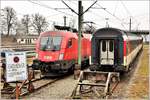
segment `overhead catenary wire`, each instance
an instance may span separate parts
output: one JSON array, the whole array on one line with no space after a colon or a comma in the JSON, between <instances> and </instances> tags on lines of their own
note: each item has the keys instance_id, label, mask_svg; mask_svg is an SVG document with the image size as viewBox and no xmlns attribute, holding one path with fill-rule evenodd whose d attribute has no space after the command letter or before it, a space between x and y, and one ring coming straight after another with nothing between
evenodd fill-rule
<instances>
[{"instance_id":1,"label":"overhead catenary wire","mask_svg":"<svg viewBox=\"0 0 150 100\"><path fill-rule=\"evenodd\" d=\"M89 12L92 13L98 17L99 18L100 16L103 21L104 18L103 17L93 12ZM97 23L93 20L94 24L101 27L105 27L104 26Z\"/></svg>"},{"instance_id":2,"label":"overhead catenary wire","mask_svg":"<svg viewBox=\"0 0 150 100\"><path fill-rule=\"evenodd\" d=\"M84 11L82 15L86 12L91 8L93 8L91 7L97 3L97 0L95 2Z\"/></svg>"},{"instance_id":3,"label":"overhead catenary wire","mask_svg":"<svg viewBox=\"0 0 150 100\"><path fill-rule=\"evenodd\" d=\"M100 19L100 17L103 21L104 17L103 17L98 14L91 11L90 13L94 14L95 15Z\"/></svg>"},{"instance_id":4,"label":"overhead catenary wire","mask_svg":"<svg viewBox=\"0 0 150 100\"><path fill-rule=\"evenodd\" d=\"M76 5L78 4L72 1L74 0L67 0L70 2L74 4L75 5Z\"/></svg>"},{"instance_id":5,"label":"overhead catenary wire","mask_svg":"<svg viewBox=\"0 0 150 100\"><path fill-rule=\"evenodd\" d=\"M131 13L127 8L123 1L121 0L120 0L123 6L130 17L131 20L131 18L135 19L135 20L137 23L138 25L138 23L137 19L133 17ZM133 24L133 21L132 22Z\"/></svg>"},{"instance_id":6,"label":"overhead catenary wire","mask_svg":"<svg viewBox=\"0 0 150 100\"><path fill-rule=\"evenodd\" d=\"M109 14L111 15L121 22L122 27L126 30L125 26L123 25L123 21L119 18L107 10L106 9L102 9L105 11ZM102 8L105 8L103 7L99 4L97 3L95 4Z\"/></svg>"},{"instance_id":7,"label":"overhead catenary wire","mask_svg":"<svg viewBox=\"0 0 150 100\"><path fill-rule=\"evenodd\" d=\"M72 8L71 8L62 0L62 1L67 7L71 9L71 11L77 14ZM93 5L96 4L97 1L95 1L85 12L90 8L92 8ZM110 14L115 17L117 16L115 16L105 9L101 6L100 8L102 8L108 12ZM122 22L122 20L118 18L117 19ZM121 25L126 29L122 23ZM98 15L97 15L97 16L101 17ZM95 12L94 14L96 15ZM100 26L102 26L101 24ZM103 18L103 17L102 16L102 18Z\"/></svg>"},{"instance_id":8,"label":"overhead catenary wire","mask_svg":"<svg viewBox=\"0 0 150 100\"><path fill-rule=\"evenodd\" d=\"M117 0L115 7L113 14L114 15L115 15L118 4L118 2Z\"/></svg>"},{"instance_id":9,"label":"overhead catenary wire","mask_svg":"<svg viewBox=\"0 0 150 100\"><path fill-rule=\"evenodd\" d=\"M96 13L95 13L91 11L89 12L93 14L97 17L96 19L100 20L104 20L105 18ZM101 27L105 27L104 26L97 23L94 23L97 25ZM94 21L94 20L93 19L93 21Z\"/></svg>"},{"instance_id":10,"label":"overhead catenary wire","mask_svg":"<svg viewBox=\"0 0 150 100\"><path fill-rule=\"evenodd\" d=\"M128 10L126 6L122 0L120 0L122 4L126 11L129 15L131 18L132 15L129 10Z\"/></svg>"},{"instance_id":11,"label":"overhead catenary wire","mask_svg":"<svg viewBox=\"0 0 150 100\"><path fill-rule=\"evenodd\" d=\"M127 28L126 24L127 26L126 22L127 24L127 18L126 21L124 17L124 20L119 17L116 16L116 12L117 13L116 11L118 8L117 9L118 5L119 0L118 2L116 2L114 10L111 12L107 9L103 9L104 11L111 15L119 21L121 22L121 26L126 29ZM28 0L29 2L33 2L32 3L46 8L51 9L64 14L67 15L75 17L77 17L72 15L74 14L68 13L66 12L68 11L63 11L60 9L54 8L48 5L44 4L43 3L43 2L38 3L40 2L36 2L40 0L33 1L35 0ZM122 4L122 5L127 13L128 13L131 18L131 15L133 19L131 20L133 20L132 23L135 23L135 20L137 24L140 22L137 22L136 18L135 18L130 14L132 14L130 10L131 9L126 8L129 7L125 5L126 3L122 1L124 0L120 0L120 4L121 2ZM64 1L75 5L78 4L76 2L71 0L66 0L68 1ZM101 8L103 8L99 3L98 5L99 1L95 4L97 5ZM68 8L63 8L66 9Z\"/></svg>"},{"instance_id":12,"label":"overhead catenary wire","mask_svg":"<svg viewBox=\"0 0 150 100\"><path fill-rule=\"evenodd\" d=\"M57 11L58 12L71 16L74 16L71 14L69 14L65 12L58 10L47 5L35 2L31 1L33 0L27 0L32 3L46 8Z\"/></svg>"},{"instance_id":13,"label":"overhead catenary wire","mask_svg":"<svg viewBox=\"0 0 150 100\"><path fill-rule=\"evenodd\" d=\"M35 2L34 2L30 0L27 0L30 2L34 4L38 4L36 5L42 6L46 8L54 10L67 15L72 16L74 15L72 15L62 11L60 11L47 5ZM104 10L108 13L115 17L117 19L122 22L122 20L117 17L108 11L109 10L103 9ZM99 6L102 8L104 7L101 6L97 3L96 3L98 1L96 1L92 4L95 4L95 3ZM125 28L123 24L121 24L124 28Z\"/></svg>"},{"instance_id":14,"label":"overhead catenary wire","mask_svg":"<svg viewBox=\"0 0 150 100\"><path fill-rule=\"evenodd\" d=\"M114 17L118 20L122 22L122 20L116 16L112 14L112 13L105 9L102 9ZM105 8L103 7L97 3L96 5L97 5L102 8Z\"/></svg>"},{"instance_id":15,"label":"overhead catenary wire","mask_svg":"<svg viewBox=\"0 0 150 100\"><path fill-rule=\"evenodd\" d=\"M73 9L69 6L62 0L61 0L71 11L78 15L78 13Z\"/></svg>"},{"instance_id":16,"label":"overhead catenary wire","mask_svg":"<svg viewBox=\"0 0 150 100\"><path fill-rule=\"evenodd\" d=\"M46 16L46 18L56 16L62 14L60 13L56 13L58 14L54 14L52 15Z\"/></svg>"}]
</instances>

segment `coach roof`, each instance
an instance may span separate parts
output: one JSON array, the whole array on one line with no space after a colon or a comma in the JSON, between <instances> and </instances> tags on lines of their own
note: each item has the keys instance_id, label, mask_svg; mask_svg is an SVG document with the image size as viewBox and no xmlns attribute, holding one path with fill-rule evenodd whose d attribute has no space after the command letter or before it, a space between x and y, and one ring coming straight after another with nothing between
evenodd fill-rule
<instances>
[{"instance_id":1,"label":"coach roof","mask_svg":"<svg viewBox=\"0 0 150 100\"><path fill-rule=\"evenodd\" d=\"M107 37L105 38L109 37L109 38L113 37L117 37L118 35L121 36L126 32L119 29L113 28L100 28L102 29L98 29L93 35L93 37Z\"/></svg>"}]
</instances>

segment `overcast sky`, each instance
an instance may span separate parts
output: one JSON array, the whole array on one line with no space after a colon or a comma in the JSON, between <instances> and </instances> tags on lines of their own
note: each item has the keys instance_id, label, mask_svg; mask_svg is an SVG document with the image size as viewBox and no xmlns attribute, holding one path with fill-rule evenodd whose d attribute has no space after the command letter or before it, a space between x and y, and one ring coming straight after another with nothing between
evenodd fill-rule
<instances>
[{"instance_id":1,"label":"overcast sky","mask_svg":"<svg viewBox=\"0 0 150 100\"><path fill-rule=\"evenodd\" d=\"M98 28L101 28L106 26L106 20L104 19L108 18L108 22L110 27L121 28L119 29L124 29L128 30L129 28L129 20L131 16L132 22L132 29L135 30L137 29L142 30L149 30L149 4L150 4L148 0L143 1L143 0L139 1L141 0L126 1L122 0L113 1L115 0L108 1L100 0L92 7L99 8L97 9L91 8L89 11L84 14L84 21L92 21L97 24L94 25ZM50 24L51 26L54 21L58 24L63 25L63 16L66 16L67 18L67 23L68 25L70 20L74 20L76 23L76 28L78 23L77 15L69 10L70 9L59 9L59 11L57 11L50 8L67 8L62 2L62 1L54 1L30 0L24 0L20 1L16 0L10 1L2 0L1 3L1 9L2 9L7 6L9 6L15 9L18 18L21 19L24 14L30 14L39 13L46 17ZM77 12L78 12L78 1L72 0L65 0L66 3ZM90 0L92 1L83 1L82 3L85 11L94 1ZM102 10L101 7L106 8L107 11L106 12L103 8ZM37 3L39 4L34 4Z\"/></svg>"}]
</instances>

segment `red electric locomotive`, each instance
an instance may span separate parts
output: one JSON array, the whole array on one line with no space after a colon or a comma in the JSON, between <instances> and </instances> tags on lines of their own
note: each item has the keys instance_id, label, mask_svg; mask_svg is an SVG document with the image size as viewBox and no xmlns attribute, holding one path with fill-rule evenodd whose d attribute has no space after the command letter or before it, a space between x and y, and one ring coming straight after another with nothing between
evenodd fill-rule
<instances>
[{"instance_id":1,"label":"red electric locomotive","mask_svg":"<svg viewBox=\"0 0 150 100\"><path fill-rule=\"evenodd\" d=\"M47 31L49 32L45 32L41 33L37 41L36 47L37 57L36 55L36 60L33 61L33 69L40 69L43 75L45 76L62 74L74 69L74 66L78 58L78 34L76 33L65 31ZM88 62L89 58L89 57L91 54L91 43L90 39L91 35L89 34L83 34L81 42L82 47L81 50L82 58L82 62Z\"/></svg>"}]
</instances>

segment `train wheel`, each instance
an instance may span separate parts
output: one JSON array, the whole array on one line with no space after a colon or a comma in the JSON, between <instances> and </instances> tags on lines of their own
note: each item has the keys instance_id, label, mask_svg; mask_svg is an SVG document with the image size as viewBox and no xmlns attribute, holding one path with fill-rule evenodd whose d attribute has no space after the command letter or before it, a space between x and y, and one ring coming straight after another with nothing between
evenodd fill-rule
<instances>
[{"instance_id":1,"label":"train wheel","mask_svg":"<svg viewBox=\"0 0 150 100\"><path fill-rule=\"evenodd\" d=\"M75 65L74 64L72 65L71 66L68 70L68 72L69 72L73 73L75 68Z\"/></svg>"}]
</instances>

